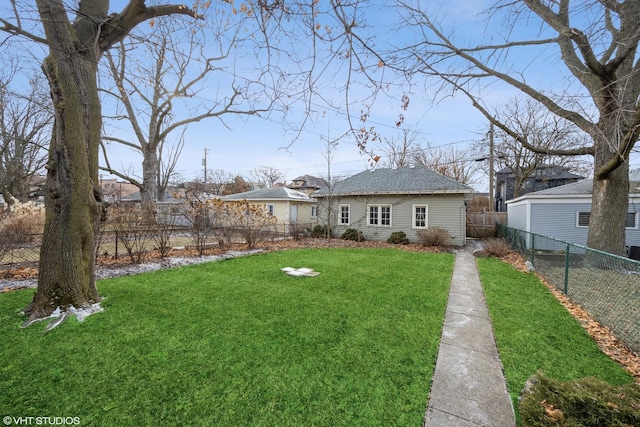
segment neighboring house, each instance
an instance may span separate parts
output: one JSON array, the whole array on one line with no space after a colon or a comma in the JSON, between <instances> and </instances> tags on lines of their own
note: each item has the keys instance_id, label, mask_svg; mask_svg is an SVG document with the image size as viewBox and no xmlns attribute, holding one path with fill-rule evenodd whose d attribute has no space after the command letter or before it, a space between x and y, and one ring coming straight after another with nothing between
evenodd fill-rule
<instances>
[{"instance_id":1,"label":"neighboring house","mask_svg":"<svg viewBox=\"0 0 640 427\"><path fill-rule=\"evenodd\" d=\"M131 183L114 179L104 179L100 178L101 187L103 192L104 200L110 203L114 203L122 201L126 199L131 201L131 195L135 193L138 195L133 197L132 201L140 201L140 195L139 188Z\"/></svg>"},{"instance_id":2,"label":"neighboring house","mask_svg":"<svg viewBox=\"0 0 640 427\"><path fill-rule=\"evenodd\" d=\"M263 206L268 213L276 217L278 223L287 225L296 224L314 224L317 219L317 200L304 193L283 187L270 187L221 197L222 201L240 201L245 200L251 204Z\"/></svg>"},{"instance_id":3,"label":"neighboring house","mask_svg":"<svg viewBox=\"0 0 640 427\"><path fill-rule=\"evenodd\" d=\"M422 166L405 166L396 168L382 168L364 171L337 183L330 188L324 188L312 194L318 199L319 224L327 225L330 211L333 234L339 236L347 229L357 229L369 240L386 241L393 232L404 231L411 242L418 240L417 231L433 227L445 228L449 233L454 245L463 246L466 240L466 218L465 201L471 198L473 190L469 187Z\"/></svg>"},{"instance_id":4,"label":"neighboring house","mask_svg":"<svg viewBox=\"0 0 640 427\"><path fill-rule=\"evenodd\" d=\"M305 193L310 194L320 189L328 187L328 183L322 178L315 177L310 175L303 175L305 176L300 176L292 180L292 182L286 187Z\"/></svg>"},{"instance_id":5,"label":"neighboring house","mask_svg":"<svg viewBox=\"0 0 640 427\"><path fill-rule=\"evenodd\" d=\"M192 225L188 215L185 214L191 210L191 208L184 193L172 192L170 196L166 196L164 200L156 202L155 206L156 212L156 221L161 224L170 225L177 227L188 227Z\"/></svg>"},{"instance_id":6,"label":"neighboring house","mask_svg":"<svg viewBox=\"0 0 640 427\"><path fill-rule=\"evenodd\" d=\"M568 168L550 165L540 165L525 178L520 191L520 196L533 192L555 187L579 181L586 177L569 172ZM509 167L496 172L496 205L495 209L499 212L506 212L506 202L514 198L516 182L516 175Z\"/></svg>"},{"instance_id":7,"label":"neighboring house","mask_svg":"<svg viewBox=\"0 0 640 427\"><path fill-rule=\"evenodd\" d=\"M252 191L261 189L266 188L266 184L261 182L246 182L247 188L248 186L248 191Z\"/></svg>"},{"instance_id":8,"label":"neighboring house","mask_svg":"<svg viewBox=\"0 0 640 427\"><path fill-rule=\"evenodd\" d=\"M586 180L527 194L507 202L508 222L509 227L574 243L586 247L593 186L592 180ZM626 226L626 246L640 246L639 214L640 210L640 181L631 181Z\"/></svg>"},{"instance_id":9,"label":"neighboring house","mask_svg":"<svg viewBox=\"0 0 640 427\"><path fill-rule=\"evenodd\" d=\"M29 187L30 199L37 202L44 203L44 196L47 177L46 175L34 175L29 178Z\"/></svg>"}]
</instances>

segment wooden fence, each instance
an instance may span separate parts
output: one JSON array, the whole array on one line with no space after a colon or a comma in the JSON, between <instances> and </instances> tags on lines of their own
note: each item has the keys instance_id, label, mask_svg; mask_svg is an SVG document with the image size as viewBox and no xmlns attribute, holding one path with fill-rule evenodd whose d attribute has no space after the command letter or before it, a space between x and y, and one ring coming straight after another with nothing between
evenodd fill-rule
<instances>
[{"instance_id":1,"label":"wooden fence","mask_svg":"<svg viewBox=\"0 0 640 427\"><path fill-rule=\"evenodd\" d=\"M507 212L477 212L467 213L466 231L467 237L475 238L479 238L495 236L496 232L496 224L507 225Z\"/></svg>"}]
</instances>

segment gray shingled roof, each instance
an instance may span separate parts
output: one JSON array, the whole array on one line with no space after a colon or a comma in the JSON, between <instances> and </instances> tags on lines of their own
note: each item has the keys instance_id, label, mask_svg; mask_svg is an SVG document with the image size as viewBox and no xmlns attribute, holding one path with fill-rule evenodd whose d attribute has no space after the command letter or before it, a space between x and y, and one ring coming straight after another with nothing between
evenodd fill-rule
<instances>
[{"instance_id":1,"label":"gray shingled roof","mask_svg":"<svg viewBox=\"0 0 640 427\"><path fill-rule=\"evenodd\" d=\"M228 195L221 198L223 200L238 200L259 201L290 200L314 202L314 200L304 193L284 187L273 187L269 188L264 188L256 190L234 194Z\"/></svg>"},{"instance_id":2,"label":"gray shingled roof","mask_svg":"<svg viewBox=\"0 0 640 427\"><path fill-rule=\"evenodd\" d=\"M396 168L383 168L368 170L357 174L335 184L332 190L332 195L350 195L415 194L450 193L473 193L472 188L422 166L404 166ZM328 195L330 189L324 188L313 193L314 196L321 197Z\"/></svg>"},{"instance_id":3,"label":"gray shingled roof","mask_svg":"<svg viewBox=\"0 0 640 427\"><path fill-rule=\"evenodd\" d=\"M316 177L309 175L304 175L296 178L291 181L293 182L300 181L304 181L303 187L314 187L319 189L327 186L327 182L322 178Z\"/></svg>"},{"instance_id":4,"label":"gray shingled roof","mask_svg":"<svg viewBox=\"0 0 640 427\"><path fill-rule=\"evenodd\" d=\"M521 197L554 196L566 196L587 195L591 195L593 190L593 181L590 179L568 184L529 193ZM631 181L630 184L630 193L635 194L640 193L640 182Z\"/></svg>"}]
</instances>

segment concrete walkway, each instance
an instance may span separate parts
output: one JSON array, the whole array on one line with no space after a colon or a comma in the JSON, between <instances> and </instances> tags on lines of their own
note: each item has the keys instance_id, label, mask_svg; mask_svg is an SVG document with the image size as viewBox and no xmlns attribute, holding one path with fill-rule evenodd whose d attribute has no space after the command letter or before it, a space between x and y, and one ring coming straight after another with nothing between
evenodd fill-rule
<instances>
[{"instance_id":1,"label":"concrete walkway","mask_svg":"<svg viewBox=\"0 0 640 427\"><path fill-rule=\"evenodd\" d=\"M431 427L479 426L496 427L515 427L515 419L494 337L490 319L471 247L466 247L457 253L437 361L424 426Z\"/></svg>"}]
</instances>

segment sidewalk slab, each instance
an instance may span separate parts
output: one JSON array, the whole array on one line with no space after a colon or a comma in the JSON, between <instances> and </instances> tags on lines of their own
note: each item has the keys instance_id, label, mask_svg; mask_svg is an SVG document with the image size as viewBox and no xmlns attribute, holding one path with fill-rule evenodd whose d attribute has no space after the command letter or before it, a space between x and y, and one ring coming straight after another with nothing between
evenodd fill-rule
<instances>
[{"instance_id":1,"label":"sidewalk slab","mask_svg":"<svg viewBox=\"0 0 640 427\"><path fill-rule=\"evenodd\" d=\"M453 426L515 427L515 419L495 341L491 324L473 254L469 247L457 253L437 361L424 426L430 427Z\"/></svg>"}]
</instances>

